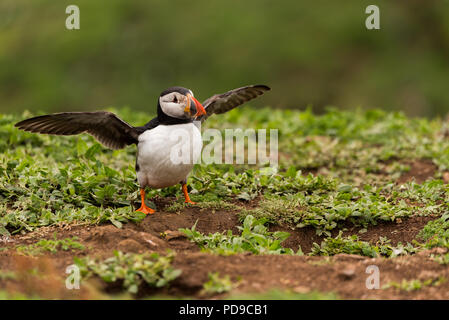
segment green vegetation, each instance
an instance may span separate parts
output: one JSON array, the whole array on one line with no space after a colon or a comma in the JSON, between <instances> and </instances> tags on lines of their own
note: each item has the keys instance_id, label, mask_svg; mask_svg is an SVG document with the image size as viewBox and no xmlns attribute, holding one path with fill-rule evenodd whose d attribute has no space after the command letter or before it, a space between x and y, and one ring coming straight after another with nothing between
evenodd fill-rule
<instances>
[{"instance_id":1,"label":"green vegetation","mask_svg":"<svg viewBox=\"0 0 449 320\"><path fill-rule=\"evenodd\" d=\"M218 294L225 293L230 291L238 285L238 283L233 283L229 275L226 275L222 277L221 278L218 272L214 272L216 273L209 273L208 275L208 279L209 279L203 286L203 292L207 294Z\"/></svg>"},{"instance_id":2,"label":"green vegetation","mask_svg":"<svg viewBox=\"0 0 449 320\"><path fill-rule=\"evenodd\" d=\"M330 237L324 239L321 245L314 243L312 250L311 255L330 256L341 253L361 255L375 258L380 256L393 257L406 254L414 253L417 249L410 244L404 246L400 244L396 247L391 247L389 239L381 238L378 245L373 245L368 242L359 240L357 235L343 237L341 231L338 236L334 238Z\"/></svg>"},{"instance_id":3,"label":"green vegetation","mask_svg":"<svg viewBox=\"0 0 449 320\"><path fill-rule=\"evenodd\" d=\"M0 300L39 300L41 299L37 296L31 296L20 293L13 293L2 290L0 290Z\"/></svg>"},{"instance_id":4,"label":"green vegetation","mask_svg":"<svg viewBox=\"0 0 449 320\"><path fill-rule=\"evenodd\" d=\"M344 184L334 188L323 187L313 192L300 192L282 197L276 196L260 201L260 207L255 209L242 211L242 215L250 214L260 218L265 218L273 224L285 224L297 228L308 226L314 227L319 235L324 234L330 236L330 230L341 227L343 222L349 222L354 225L366 227L370 224L376 224L380 221L394 221L399 218L408 217L412 215L427 215L437 211L438 207L420 207L408 204L404 199L408 194L409 189L393 191L394 185L388 185L384 188L365 185L361 191L359 188ZM436 192L437 187L431 189ZM297 180L304 179L298 176Z\"/></svg>"},{"instance_id":5,"label":"green vegetation","mask_svg":"<svg viewBox=\"0 0 449 320\"><path fill-rule=\"evenodd\" d=\"M232 294L226 297L226 299L233 300L337 300L338 296L333 293L323 293L314 291L307 293L298 293L291 290L270 290L264 293L250 294Z\"/></svg>"},{"instance_id":6,"label":"green vegetation","mask_svg":"<svg viewBox=\"0 0 449 320\"><path fill-rule=\"evenodd\" d=\"M437 219L432 221L429 221L422 231L418 234L417 238L421 239L426 241L424 246L429 249L435 247L442 247L449 248L449 211Z\"/></svg>"},{"instance_id":7,"label":"green vegetation","mask_svg":"<svg viewBox=\"0 0 449 320\"><path fill-rule=\"evenodd\" d=\"M449 169L449 139L444 138L445 124L440 120L410 119L399 113L388 113L378 110L349 112L333 110L321 116L306 112L243 108L208 119L206 126L220 129L241 127L264 128L279 128L280 167L277 173L265 174L255 165L197 165L189 180L193 201L206 210L237 210L242 220L248 215L265 219L271 224L281 224L296 228L312 226L318 234L330 235L330 231L348 223L366 228L382 221L393 221L415 215L441 215L446 211L449 200L448 185L441 179L444 172ZM133 210L139 201L134 167L135 147L114 151L104 149L89 136L61 137L38 135L20 131L13 127L14 122L31 115L27 113L22 116L0 115L0 235L34 230L39 227L63 223L94 224L109 222L119 227L129 221L140 222L145 216ZM411 182L400 184L394 183L400 175L410 170L410 161L424 158L436 165L435 175L422 184ZM150 119L151 115L120 109L117 113L130 123L141 124L143 119ZM156 195L183 198L179 186L148 191L148 200ZM257 199L258 205L252 208L242 209L229 201L232 199ZM170 206L169 211L179 212L185 206L179 201ZM304 173L315 170L313 174Z\"/></svg>"},{"instance_id":8,"label":"green vegetation","mask_svg":"<svg viewBox=\"0 0 449 320\"><path fill-rule=\"evenodd\" d=\"M446 249L446 253L449 248L449 214L447 211L439 218L428 222L418 235L417 238L425 241L424 243L420 243L421 248L430 249L437 247L441 247ZM433 260L443 265L449 264L449 252L444 254L432 254L431 257Z\"/></svg>"},{"instance_id":9,"label":"green vegetation","mask_svg":"<svg viewBox=\"0 0 449 320\"><path fill-rule=\"evenodd\" d=\"M77 237L62 239L57 240L57 236L55 232L54 239L43 239L33 244L27 245L17 246L16 249L20 253L28 255L36 255L41 254L45 252L55 253L59 250L68 251L75 251L84 250L85 246L78 242Z\"/></svg>"},{"instance_id":10,"label":"green vegetation","mask_svg":"<svg viewBox=\"0 0 449 320\"><path fill-rule=\"evenodd\" d=\"M13 279L15 279L16 278L16 274L13 272L12 271L8 271L0 270L0 280Z\"/></svg>"},{"instance_id":11,"label":"green vegetation","mask_svg":"<svg viewBox=\"0 0 449 320\"><path fill-rule=\"evenodd\" d=\"M129 292L134 294L138 292L140 285L144 283L150 286L159 288L167 285L181 274L181 270L174 269L171 265L174 255L172 252L164 256L154 253L143 254L123 253L119 251L115 251L114 256L102 261L89 258L82 258L84 259L75 258L76 265L80 268L80 272L84 279L94 276L97 276L107 283L114 283L118 281Z\"/></svg>"},{"instance_id":12,"label":"green vegetation","mask_svg":"<svg viewBox=\"0 0 449 320\"><path fill-rule=\"evenodd\" d=\"M436 279L427 279L423 281L416 279L409 280L403 279L401 283L395 282L390 282L381 288L384 289L395 288L400 290L409 291L419 290L423 288L423 287L432 286L438 286L446 282L447 281L444 277L440 277Z\"/></svg>"},{"instance_id":13,"label":"green vegetation","mask_svg":"<svg viewBox=\"0 0 449 320\"><path fill-rule=\"evenodd\" d=\"M242 207L222 200L219 200L215 201L210 201L200 202L195 204L195 207L198 207L202 209L208 209L210 213L214 214L216 210L238 210ZM175 202L171 205L165 208L165 211L172 212L179 212L186 207L191 206L190 204L186 204L183 200L182 202L178 201L179 202Z\"/></svg>"},{"instance_id":14,"label":"green vegetation","mask_svg":"<svg viewBox=\"0 0 449 320\"><path fill-rule=\"evenodd\" d=\"M225 233L217 233L206 235L196 231L196 224L190 229L180 229L191 241L196 243L201 249L207 252L211 252L223 255L228 255L237 253L250 252L254 254L294 254L293 250L289 248L283 248L281 244L290 234L286 232L269 232L264 224L266 221L262 219L256 220L252 215L247 215L243 223L243 227L237 227L241 231L241 235L234 235L230 229ZM299 248L298 253L302 253Z\"/></svg>"},{"instance_id":15,"label":"green vegetation","mask_svg":"<svg viewBox=\"0 0 449 320\"><path fill-rule=\"evenodd\" d=\"M106 160L113 151L103 150L99 144L93 143L90 137L85 136L66 139L58 137L40 136L21 132L12 126L19 118L8 116L0 116L0 135L2 139L0 143L0 200L0 234L16 233L22 230L30 231L38 227L63 223L99 223L108 221L119 227L126 221L140 221L145 216L132 210L130 200L135 198L136 185L134 169L127 154L130 150L117 152L117 157L111 157L112 162Z\"/></svg>"}]
</instances>

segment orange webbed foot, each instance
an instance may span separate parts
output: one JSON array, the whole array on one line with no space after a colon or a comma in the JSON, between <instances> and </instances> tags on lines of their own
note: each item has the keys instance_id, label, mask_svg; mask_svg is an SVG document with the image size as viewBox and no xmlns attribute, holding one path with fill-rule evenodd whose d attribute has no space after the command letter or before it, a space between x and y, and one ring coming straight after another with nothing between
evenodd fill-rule
<instances>
[{"instance_id":1,"label":"orange webbed foot","mask_svg":"<svg viewBox=\"0 0 449 320\"><path fill-rule=\"evenodd\" d=\"M192 201L191 201L187 190L187 186L184 182L182 185L182 190L184 194L185 198L185 203L188 203L193 205L197 203Z\"/></svg>"},{"instance_id":2,"label":"orange webbed foot","mask_svg":"<svg viewBox=\"0 0 449 320\"><path fill-rule=\"evenodd\" d=\"M141 188L140 192L141 196L141 203L142 203L140 208L135 211L137 211L141 212L147 215L150 214L152 214L156 211L153 209L148 207L145 203L145 190Z\"/></svg>"},{"instance_id":3,"label":"orange webbed foot","mask_svg":"<svg viewBox=\"0 0 449 320\"><path fill-rule=\"evenodd\" d=\"M137 211L141 212L147 215L147 214L151 214L155 213L155 210L150 208L143 204L140 208L135 211Z\"/></svg>"}]
</instances>

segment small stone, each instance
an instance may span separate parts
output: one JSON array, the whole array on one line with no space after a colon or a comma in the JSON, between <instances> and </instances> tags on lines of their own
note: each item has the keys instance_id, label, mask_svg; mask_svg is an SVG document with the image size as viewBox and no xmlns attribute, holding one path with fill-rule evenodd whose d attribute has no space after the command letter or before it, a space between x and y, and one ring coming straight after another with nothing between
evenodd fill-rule
<instances>
[{"instance_id":1,"label":"small stone","mask_svg":"<svg viewBox=\"0 0 449 320\"><path fill-rule=\"evenodd\" d=\"M348 269L345 269L339 273L339 276L345 279L346 280L352 279L355 275L355 269L351 268L346 268Z\"/></svg>"},{"instance_id":2,"label":"small stone","mask_svg":"<svg viewBox=\"0 0 449 320\"><path fill-rule=\"evenodd\" d=\"M154 241L147 239L143 239L152 246L157 246L157 244L153 242Z\"/></svg>"}]
</instances>

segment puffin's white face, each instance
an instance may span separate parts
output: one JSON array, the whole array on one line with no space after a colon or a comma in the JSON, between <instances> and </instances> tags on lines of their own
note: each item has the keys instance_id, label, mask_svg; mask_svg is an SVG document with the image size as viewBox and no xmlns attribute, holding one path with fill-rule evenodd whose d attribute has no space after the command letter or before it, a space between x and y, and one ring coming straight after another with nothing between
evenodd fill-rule
<instances>
[{"instance_id":1,"label":"puffin's white face","mask_svg":"<svg viewBox=\"0 0 449 320\"><path fill-rule=\"evenodd\" d=\"M160 97L159 101L162 111L167 115L176 118L182 119L191 118L190 109L192 104L190 98L193 97L193 93L191 91L186 95L182 94L178 92L172 92Z\"/></svg>"}]
</instances>

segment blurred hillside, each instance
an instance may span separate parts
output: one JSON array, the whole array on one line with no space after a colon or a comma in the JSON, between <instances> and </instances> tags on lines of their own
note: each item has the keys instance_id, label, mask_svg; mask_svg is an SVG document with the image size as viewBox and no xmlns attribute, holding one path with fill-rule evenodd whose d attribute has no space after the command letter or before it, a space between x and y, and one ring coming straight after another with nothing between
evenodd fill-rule
<instances>
[{"instance_id":1,"label":"blurred hillside","mask_svg":"<svg viewBox=\"0 0 449 320\"><path fill-rule=\"evenodd\" d=\"M342 108L379 107L389 110L403 110L410 115L426 115L445 114L449 109L449 0L369 1L361 0L339 1L305 1L231 0L225 1L139 0L133 1L55 0L0 0L0 112L19 112L26 109L34 111L95 110L110 106L127 106L142 110L154 110L157 96L166 86L179 85L191 88L202 100L213 94L247 84L264 83L274 88L269 94L252 104L256 106L269 105L279 108L304 108L309 104L318 112L329 104ZM365 25L365 7L370 4L378 4L381 12L381 30L366 30ZM71 4L79 5L81 13L81 29L72 31L65 29L65 7Z\"/></svg>"}]
</instances>

